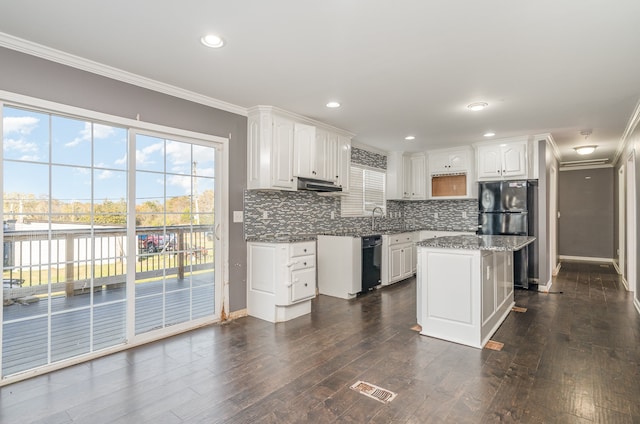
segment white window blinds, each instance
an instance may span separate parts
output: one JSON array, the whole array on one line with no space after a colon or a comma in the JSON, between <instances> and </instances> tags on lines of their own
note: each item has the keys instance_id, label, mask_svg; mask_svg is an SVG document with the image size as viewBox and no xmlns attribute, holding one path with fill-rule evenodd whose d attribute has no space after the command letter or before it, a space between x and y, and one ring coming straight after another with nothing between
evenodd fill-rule
<instances>
[{"instance_id":1,"label":"white window blinds","mask_svg":"<svg viewBox=\"0 0 640 424\"><path fill-rule=\"evenodd\" d=\"M342 198L341 205L341 216L346 217L369 216L375 207L381 207L385 212L385 172L383 171L352 165L350 169L350 189L348 194Z\"/></svg>"}]
</instances>

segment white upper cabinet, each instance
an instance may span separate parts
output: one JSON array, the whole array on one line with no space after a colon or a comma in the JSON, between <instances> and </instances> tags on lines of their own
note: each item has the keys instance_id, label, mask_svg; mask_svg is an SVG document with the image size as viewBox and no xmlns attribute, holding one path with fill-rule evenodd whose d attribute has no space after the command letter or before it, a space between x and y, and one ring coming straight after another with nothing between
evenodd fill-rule
<instances>
[{"instance_id":1,"label":"white upper cabinet","mask_svg":"<svg viewBox=\"0 0 640 424\"><path fill-rule=\"evenodd\" d=\"M350 182L351 150L351 139L345 136L339 135L337 139L337 174L336 172L338 186L342 187L342 192L345 193L349 192Z\"/></svg>"},{"instance_id":2,"label":"white upper cabinet","mask_svg":"<svg viewBox=\"0 0 640 424\"><path fill-rule=\"evenodd\" d=\"M528 178L527 148L528 142L525 138L520 140L508 141L506 140L499 144L476 144L477 160L478 180L492 180L505 179Z\"/></svg>"},{"instance_id":3,"label":"white upper cabinet","mask_svg":"<svg viewBox=\"0 0 640 424\"><path fill-rule=\"evenodd\" d=\"M293 179L291 163L292 163L294 142L294 122L283 118L274 117L273 124L273 142L271 158L273 162L272 175L272 186L286 189L295 188L295 183Z\"/></svg>"},{"instance_id":4,"label":"white upper cabinet","mask_svg":"<svg viewBox=\"0 0 640 424\"><path fill-rule=\"evenodd\" d=\"M387 158L386 183L386 196L387 200L401 200L405 198L404 181L404 167L405 165L403 156L403 152L396 151L388 153Z\"/></svg>"},{"instance_id":5,"label":"white upper cabinet","mask_svg":"<svg viewBox=\"0 0 640 424\"><path fill-rule=\"evenodd\" d=\"M296 190L296 185L293 175L293 155L294 125L293 121L279 116L275 116L263 109L253 109L248 116L248 132L247 183L249 189L271 189Z\"/></svg>"},{"instance_id":6,"label":"white upper cabinet","mask_svg":"<svg viewBox=\"0 0 640 424\"><path fill-rule=\"evenodd\" d=\"M459 173L469 172L472 165L472 148L462 148L460 149L450 149L429 151L428 154L429 159L428 162L430 174Z\"/></svg>"},{"instance_id":7,"label":"white upper cabinet","mask_svg":"<svg viewBox=\"0 0 640 424\"><path fill-rule=\"evenodd\" d=\"M324 168L325 159L326 135L326 131L317 135L315 126L296 123L294 125L294 167L293 174L297 177L303 177L317 179L324 179L326 172Z\"/></svg>"},{"instance_id":8,"label":"white upper cabinet","mask_svg":"<svg viewBox=\"0 0 640 424\"><path fill-rule=\"evenodd\" d=\"M338 135L334 133L330 133L323 130L318 129L316 136L318 138L324 138L325 150L325 161L324 165L325 173L325 179L332 182L337 183L339 178L338 175L339 162L338 139ZM322 135L323 132L326 135Z\"/></svg>"},{"instance_id":9,"label":"white upper cabinet","mask_svg":"<svg viewBox=\"0 0 640 424\"><path fill-rule=\"evenodd\" d=\"M475 189L474 154L473 150L470 146L447 149L432 150L428 152L428 162L429 176L427 184L428 197L432 199L444 199L471 198L475 197Z\"/></svg>"},{"instance_id":10,"label":"white upper cabinet","mask_svg":"<svg viewBox=\"0 0 640 424\"><path fill-rule=\"evenodd\" d=\"M390 152L387 157L387 161L386 196L388 200L426 200L426 156L423 154L403 154L403 152Z\"/></svg>"},{"instance_id":11,"label":"white upper cabinet","mask_svg":"<svg viewBox=\"0 0 640 424\"><path fill-rule=\"evenodd\" d=\"M312 120L269 106L256 106L249 109L248 122L247 183L248 189L266 189L297 190L297 176L334 182L343 187L343 192L348 191L351 150L351 137L348 133Z\"/></svg>"},{"instance_id":12,"label":"white upper cabinet","mask_svg":"<svg viewBox=\"0 0 640 424\"><path fill-rule=\"evenodd\" d=\"M410 186L408 192L410 193L409 198L416 200L422 200L426 199L426 158L424 154L410 156Z\"/></svg>"}]
</instances>

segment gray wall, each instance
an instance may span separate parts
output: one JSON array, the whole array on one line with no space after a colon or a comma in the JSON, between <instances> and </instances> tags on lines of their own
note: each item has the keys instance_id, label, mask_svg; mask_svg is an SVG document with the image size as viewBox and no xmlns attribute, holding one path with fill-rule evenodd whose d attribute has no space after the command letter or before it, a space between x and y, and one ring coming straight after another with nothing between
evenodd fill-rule
<instances>
[{"instance_id":1,"label":"gray wall","mask_svg":"<svg viewBox=\"0 0 640 424\"><path fill-rule=\"evenodd\" d=\"M560 218L558 224L558 255L603 258L614 258L614 168L594 168L596 169L561 171L559 175L559 185L558 190Z\"/></svg>"},{"instance_id":2,"label":"gray wall","mask_svg":"<svg viewBox=\"0 0 640 424\"><path fill-rule=\"evenodd\" d=\"M121 82L0 47L0 89L11 92L113 115L134 119L139 113L141 121L223 137L231 137L229 152L230 157L229 186L229 211L243 210L243 192L246 187L246 133L247 121L246 117L213 108ZM246 308L246 245L244 241L242 224L229 224L229 246L230 312Z\"/></svg>"}]
</instances>

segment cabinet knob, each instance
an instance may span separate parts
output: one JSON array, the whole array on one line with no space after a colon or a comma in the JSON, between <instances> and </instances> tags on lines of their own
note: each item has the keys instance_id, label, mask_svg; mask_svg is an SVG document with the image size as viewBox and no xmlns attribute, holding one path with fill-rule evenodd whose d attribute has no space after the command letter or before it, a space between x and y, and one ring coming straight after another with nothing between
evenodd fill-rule
<instances>
[{"instance_id":1,"label":"cabinet knob","mask_svg":"<svg viewBox=\"0 0 640 424\"><path fill-rule=\"evenodd\" d=\"M307 262L304 262L303 265L306 266L307 264Z\"/></svg>"},{"instance_id":2,"label":"cabinet knob","mask_svg":"<svg viewBox=\"0 0 640 424\"><path fill-rule=\"evenodd\" d=\"M303 285L306 287L309 285L306 283Z\"/></svg>"},{"instance_id":3,"label":"cabinet knob","mask_svg":"<svg viewBox=\"0 0 640 424\"><path fill-rule=\"evenodd\" d=\"M307 251L306 247L305 249L303 249L304 252L308 252Z\"/></svg>"}]
</instances>

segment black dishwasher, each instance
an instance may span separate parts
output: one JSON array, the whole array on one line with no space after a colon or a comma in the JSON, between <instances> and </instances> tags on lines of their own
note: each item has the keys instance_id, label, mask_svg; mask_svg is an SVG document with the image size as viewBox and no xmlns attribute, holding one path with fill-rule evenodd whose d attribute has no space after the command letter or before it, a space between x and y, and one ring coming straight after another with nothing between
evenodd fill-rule
<instances>
[{"instance_id":1,"label":"black dishwasher","mask_svg":"<svg viewBox=\"0 0 640 424\"><path fill-rule=\"evenodd\" d=\"M368 291L381 284L381 272L382 250L382 236L378 235L374 235L372 236L365 236L361 238L362 244L362 292Z\"/></svg>"}]
</instances>

